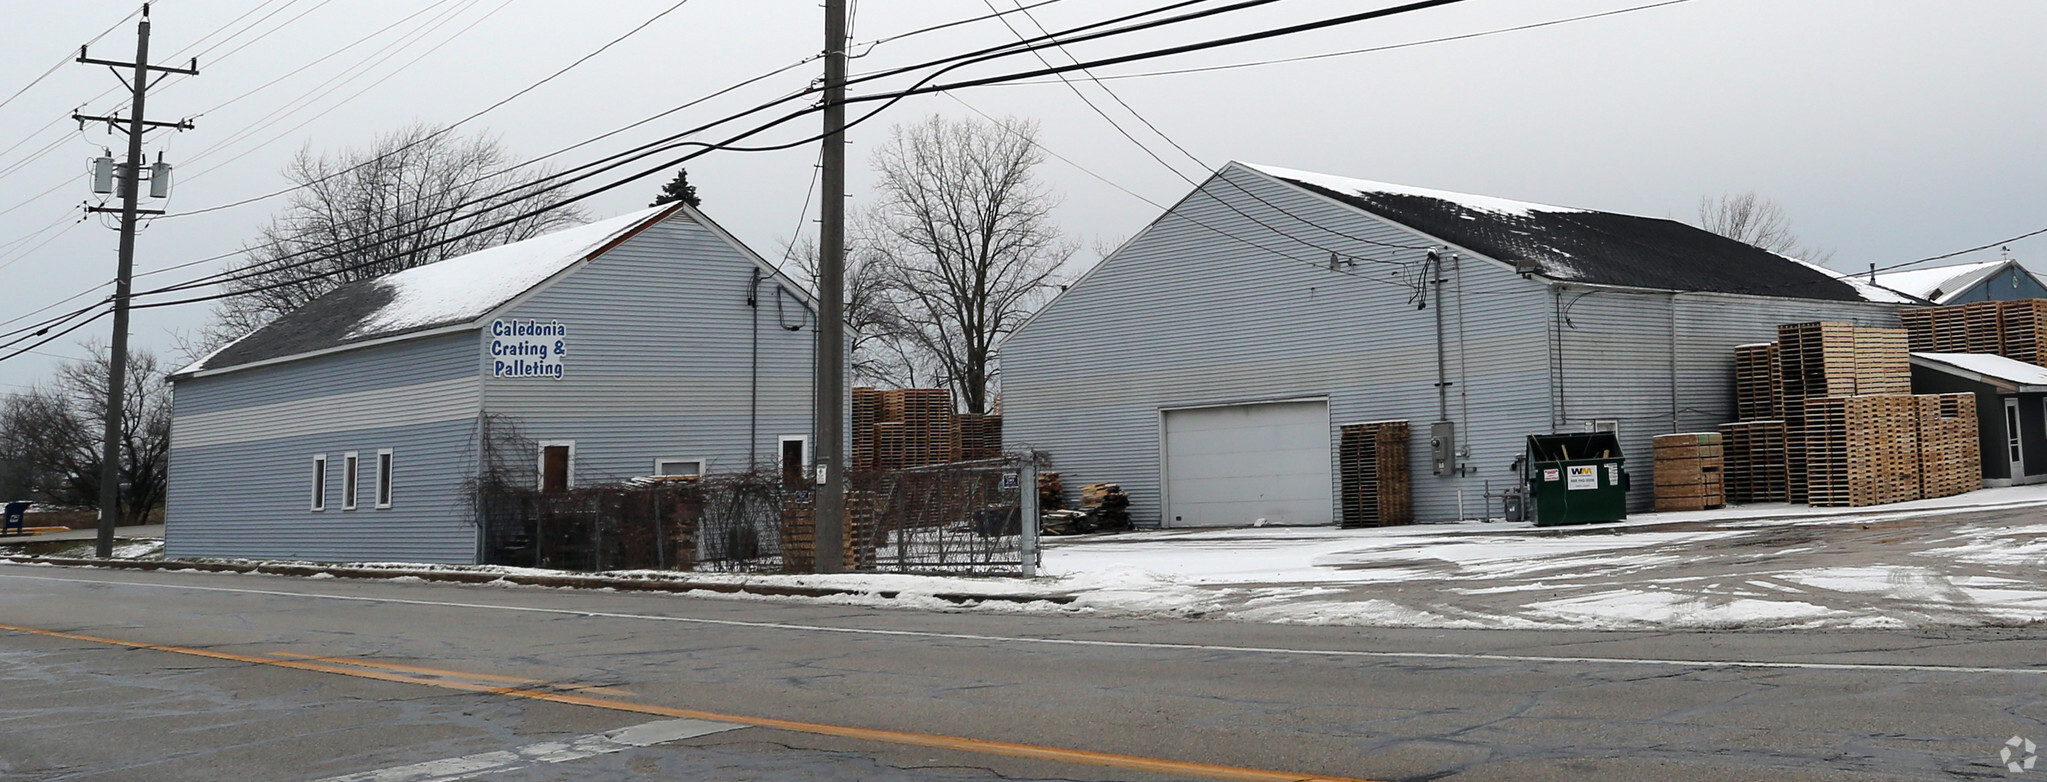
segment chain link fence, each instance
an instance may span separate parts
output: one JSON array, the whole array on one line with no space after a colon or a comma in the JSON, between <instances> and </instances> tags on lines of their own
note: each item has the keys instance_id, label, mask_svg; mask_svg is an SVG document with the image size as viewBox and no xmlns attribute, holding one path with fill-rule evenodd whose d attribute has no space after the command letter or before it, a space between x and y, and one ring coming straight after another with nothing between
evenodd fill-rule
<instances>
[{"instance_id":1,"label":"chain link fence","mask_svg":"<svg viewBox=\"0 0 2047 782\"><path fill-rule=\"evenodd\" d=\"M764 471L712 476L699 480L649 480L548 492L502 482L483 482L476 489L485 564L587 571L642 569L681 571L768 572L813 572L813 495L808 486L791 485L777 472ZM853 474L848 491L844 566L849 570L955 575L1034 576L1038 566L1036 464L1030 459L1010 458Z\"/></svg>"}]
</instances>

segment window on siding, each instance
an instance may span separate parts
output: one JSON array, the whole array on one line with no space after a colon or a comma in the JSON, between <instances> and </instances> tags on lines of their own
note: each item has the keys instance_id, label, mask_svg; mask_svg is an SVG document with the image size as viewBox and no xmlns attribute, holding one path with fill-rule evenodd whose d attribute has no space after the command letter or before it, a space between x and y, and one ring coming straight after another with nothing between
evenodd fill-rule
<instances>
[{"instance_id":1,"label":"window on siding","mask_svg":"<svg viewBox=\"0 0 2047 782\"><path fill-rule=\"evenodd\" d=\"M350 451L343 454L343 510L355 510L358 504L359 478L358 456L357 452Z\"/></svg>"},{"instance_id":2,"label":"window on siding","mask_svg":"<svg viewBox=\"0 0 2047 782\"><path fill-rule=\"evenodd\" d=\"M311 484L311 496L310 511L323 511L326 505L327 481L327 456L323 454L315 454L313 458L313 472Z\"/></svg>"},{"instance_id":3,"label":"window on siding","mask_svg":"<svg viewBox=\"0 0 2047 782\"><path fill-rule=\"evenodd\" d=\"M567 491L573 484L574 441L544 441L539 444L539 490L543 492L558 492Z\"/></svg>"},{"instance_id":4,"label":"window on siding","mask_svg":"<svg viewBox=\"0 0 2047 782\"><path fill-rule=\"evenodd\" d=\"M808 436L784 436L780 437L780 471L785 487L793 489L804 488L808 463Z\"/></svg>"},{"instance_id":5,"label":"window on siding","mask_svg":"<svg viewBox=\"0 0 2047 782\"><path fill-rule=\"evenodd\" d=\"M379 449L376 478L376 508L385 509L392 507L393 451L388 449Z\"/></svg>"},{"instance_id":6,"label":"window on siding","mask_svg":"<svg viewBox=\"0 0 2047 782\"><path fill-rule=\"evenodd\" d=\"M700 477L704 474L705 460L701 459L665 458L655 460L654 469L654 475L667 477L684 476L696 476Z\"/></svg>"}]
</instances>

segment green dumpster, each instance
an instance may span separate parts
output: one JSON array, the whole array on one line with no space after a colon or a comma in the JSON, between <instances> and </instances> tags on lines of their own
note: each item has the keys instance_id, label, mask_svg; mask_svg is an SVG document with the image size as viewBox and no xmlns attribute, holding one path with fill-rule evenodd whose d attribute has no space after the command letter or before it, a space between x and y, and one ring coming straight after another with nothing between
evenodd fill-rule
<instances>
[{"instance_id":1,"label":"green dumpster","mask_svg":"<svg viewBox=\"0 0 2047 782\"><path fill-rule=\"evenodd\" d=\"M1525 476L1534 505L1536 527L1621 521L1626 518L1627 496L1630 481L1616 436L1612 432L1529 434L1524 458Z\"/></svg>"}]
</instances>

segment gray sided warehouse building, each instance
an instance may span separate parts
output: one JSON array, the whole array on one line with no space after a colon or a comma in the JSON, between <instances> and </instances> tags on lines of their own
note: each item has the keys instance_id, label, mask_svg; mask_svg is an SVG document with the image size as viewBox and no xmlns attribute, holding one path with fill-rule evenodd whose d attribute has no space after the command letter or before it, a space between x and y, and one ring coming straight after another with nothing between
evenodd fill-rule
<instances>
[{"instance_id":1,"label":"gray sided warehouse building","mask_svg":"<svg viewBox=\"0 0 2047 782\"><path fill-rule=\"evenodd\" d=\"M167 555L333 560L474 563L481 544L470 492L486 458L528 469L519 479L559 487L659 474L703 474L808 458L814 311L807 293L694 209L675 203L341 287L174 374L174 414L167 509ZM508 441L533 453L501 454Z\"/></svg>"},{"instance_id":2,"label":"gray sided warehouse building","mask_svg":"<svg viewBox=\"0 0 2047 782\"><path fill-rule=\"evenodd\" d=\"M1480 517L1485 494L1514 484L1512 465L1530 433L1580 430L1611 421L1636 476L1628 505L1638 511L1651 506L1650 437L1661 433L1709 430L1733 418L1733 347L1775 339L1778 324L1827 320L1895 328L1902 297L1678 222L1405 187L1234 162L1215 174L1043 308L1001 346L1007 444L1044 450L1068 486L1113 481L1130 493L1135 523L1173 527L1330 523L1338 519L1336 457L1341 424L1408 420L1415 517L1424 521ZM1429 432L1438 420L1455 424L1455 455L1444 474L1433 474Z\"/></svg>"}]
</instances>

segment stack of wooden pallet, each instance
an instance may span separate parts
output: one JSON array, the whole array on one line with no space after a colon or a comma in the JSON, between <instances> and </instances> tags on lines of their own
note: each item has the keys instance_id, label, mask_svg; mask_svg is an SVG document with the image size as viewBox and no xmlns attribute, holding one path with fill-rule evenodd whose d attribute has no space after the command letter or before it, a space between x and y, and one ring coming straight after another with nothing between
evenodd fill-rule
<instances>
[{"instance_id":1,"label":"stack of wooden pallet","mask_svg":"<svg viewBox=\"0 0 2047 782\"><path fill-rule=\"evenodd\" d=\"M1741 420L1779 419L1782 415L1781 384L1777 342L1737 346L1735 350L1735 392L1737 416Z\"/></svg>"},{"instance_id":2,"label":"stack of wooden pallet","mask_svg":"<svg viewBox=\"0 0 2047 782\"><path fill-rule=\"evenodd\" d=\"M1875 395L1871 396L1829 397L1807 400L1805 422L1809 503L1815 506L1855 507L1904 501L1920 498L1919 399L1910 395Z\"/></svg>"},{"instance_id":3,"label":"stack of wooden pallet","mask_svg":"<svg viewBox=\"0 0 2047 782\"><path fill-rule=\"evenodd\" d=\"M2000 309L2003 355L2012 359L2047 367L2047 355L2042 355L2043 347L2047 347L2047 299L2030 299L2030 300L2002 302Z\"/></svg>"},{"instance_id":4,"label":"stack of wooden pallet","mask_svg":"<svg viewBox=\"0 0 2047 782\"><path fill-rule=\"evenodd\" d=\"M1961 305L1966 332L1965 352L2004 355L2002 320L2003 302L1987 301Z\"/></svg>"},{"instance_id":5,"label":"stack of wooden pallet","mask_svg":"<svg viewBox=\"0 0 2047 782\"><path fill-rule=\"evenodd\" d=\"M992 459L1002 456L1002 416L996 415L962 414L955 415L953 420L958 431L959 445L959 459L966 460Z\"/></svg>"},{"instance_id":6,"label":"stack of wooden pallet","mask_svg":"<svg viewBox=\"0 0 2047 782\"><path fill-rule=\"evenodd\" d=\"M865 387L852 389L851 408L853 468L886 470L953 462L962 459L963 447L961 416L954 413L951 392L946 388L877 390ZM975 442L984 450L994 451L981 459L999 455L1001 432L998 416L982 416L973 423Z\"/></svg>"},{"instance_id":7,"label":"stack of wooden pallet","mask_svg":"<svg viewBox=\"0 0 2047 782\"><path fill-rule=\"evenodd\" d=\"M1724 493L1726 501L1739 504L1789 501L1786 456L1786 423L1781 420L1753 420L1722 424L1719 429L1722 436Z\"/></svg>"},{"instance_id":8,"label":"stack of wooden pallet","mask_svg":"<svg viewBox=\"0 0 2047 782\"><path fill-rule=\"evenodd\" d=\"M1981 455L1975 396L1971 394L1918 395L1919 414L1918 419L1919 465L1922 496L1926 498L1946 497L1970 492L1982 487Z\"/></svg>"},{"instance_id":9,"label":"stack of wooden pallet","mask_svg":"<svg viewBox=\"0 0 2047 782\"><path fill-rule=\"evenodd\" d=\"M816 560L815 508L808 492L790 494L784 499L780 537L783 573L809 573L814 571ZM880 499L874 492L848 491L845 495L845 526L842 549L844 570L872 570L876 562L876 523Z\"/></svg>"},{"instance_id":10,"label":"stack of wooden pallet","mask_svg":"<svg viewBox=\"0 0 2047 782\"><path fill-rule=\"evenodd\" d=\"M1381 421L1340 426L1339 461L1342 525L1346 528L1388 526L1414 523L1411 501L1411 472L1408 458L1410 427L1407 421Z\"/></svg>"},{"instance_id":11,"label":"stack of wooden pallet","mask_svg":"<svg viewBox=\"0 0 2047 782\"><path fill-rule=\"evenodd\" d=\"M1907 332L1909 350L1916 352L1969 352L1967 322L1963 306L1946 307L1926 307L1906 309L1900 312L1900 320Z\"/></svg>"},{"instance_id":12,"label":"stack of wooden pallet","mask_svg":"<svg viewBox=\"0 0 2047 782\"><path fill-rule=\"evenodd\" d=\"M1857 395L1906 394L1911 393L1908 337L1905 329L1855 327L1853 331L1855 380L1853 393Z\"/></svg>"},{"instance_id":13,"label":"stack of wooden pallet","mask_svg":"<svg viewBox=\"0 0 2047 782\"><path fill-rule=\"evenodd\" d=\"M1652 438L1655 509L1660 512L1710 509L1725 506L1722 435L1716 432L1660 435Z\"/></svg>"},{"instance_id":14,"label":"stack of wooden pallet","mask_svg":"<svg viewBox=\"0 0 2047 782\"><path fill-rule=\"evenodd\" d=\"M1786 426L1787 498L1792 502L1807 502L1807 458L1804 431L1805 399L1855 394L1856 373L1854 325L1837 321L1779 325L1778 330L1781 405Z\"/></svg>"}]
</instances>

